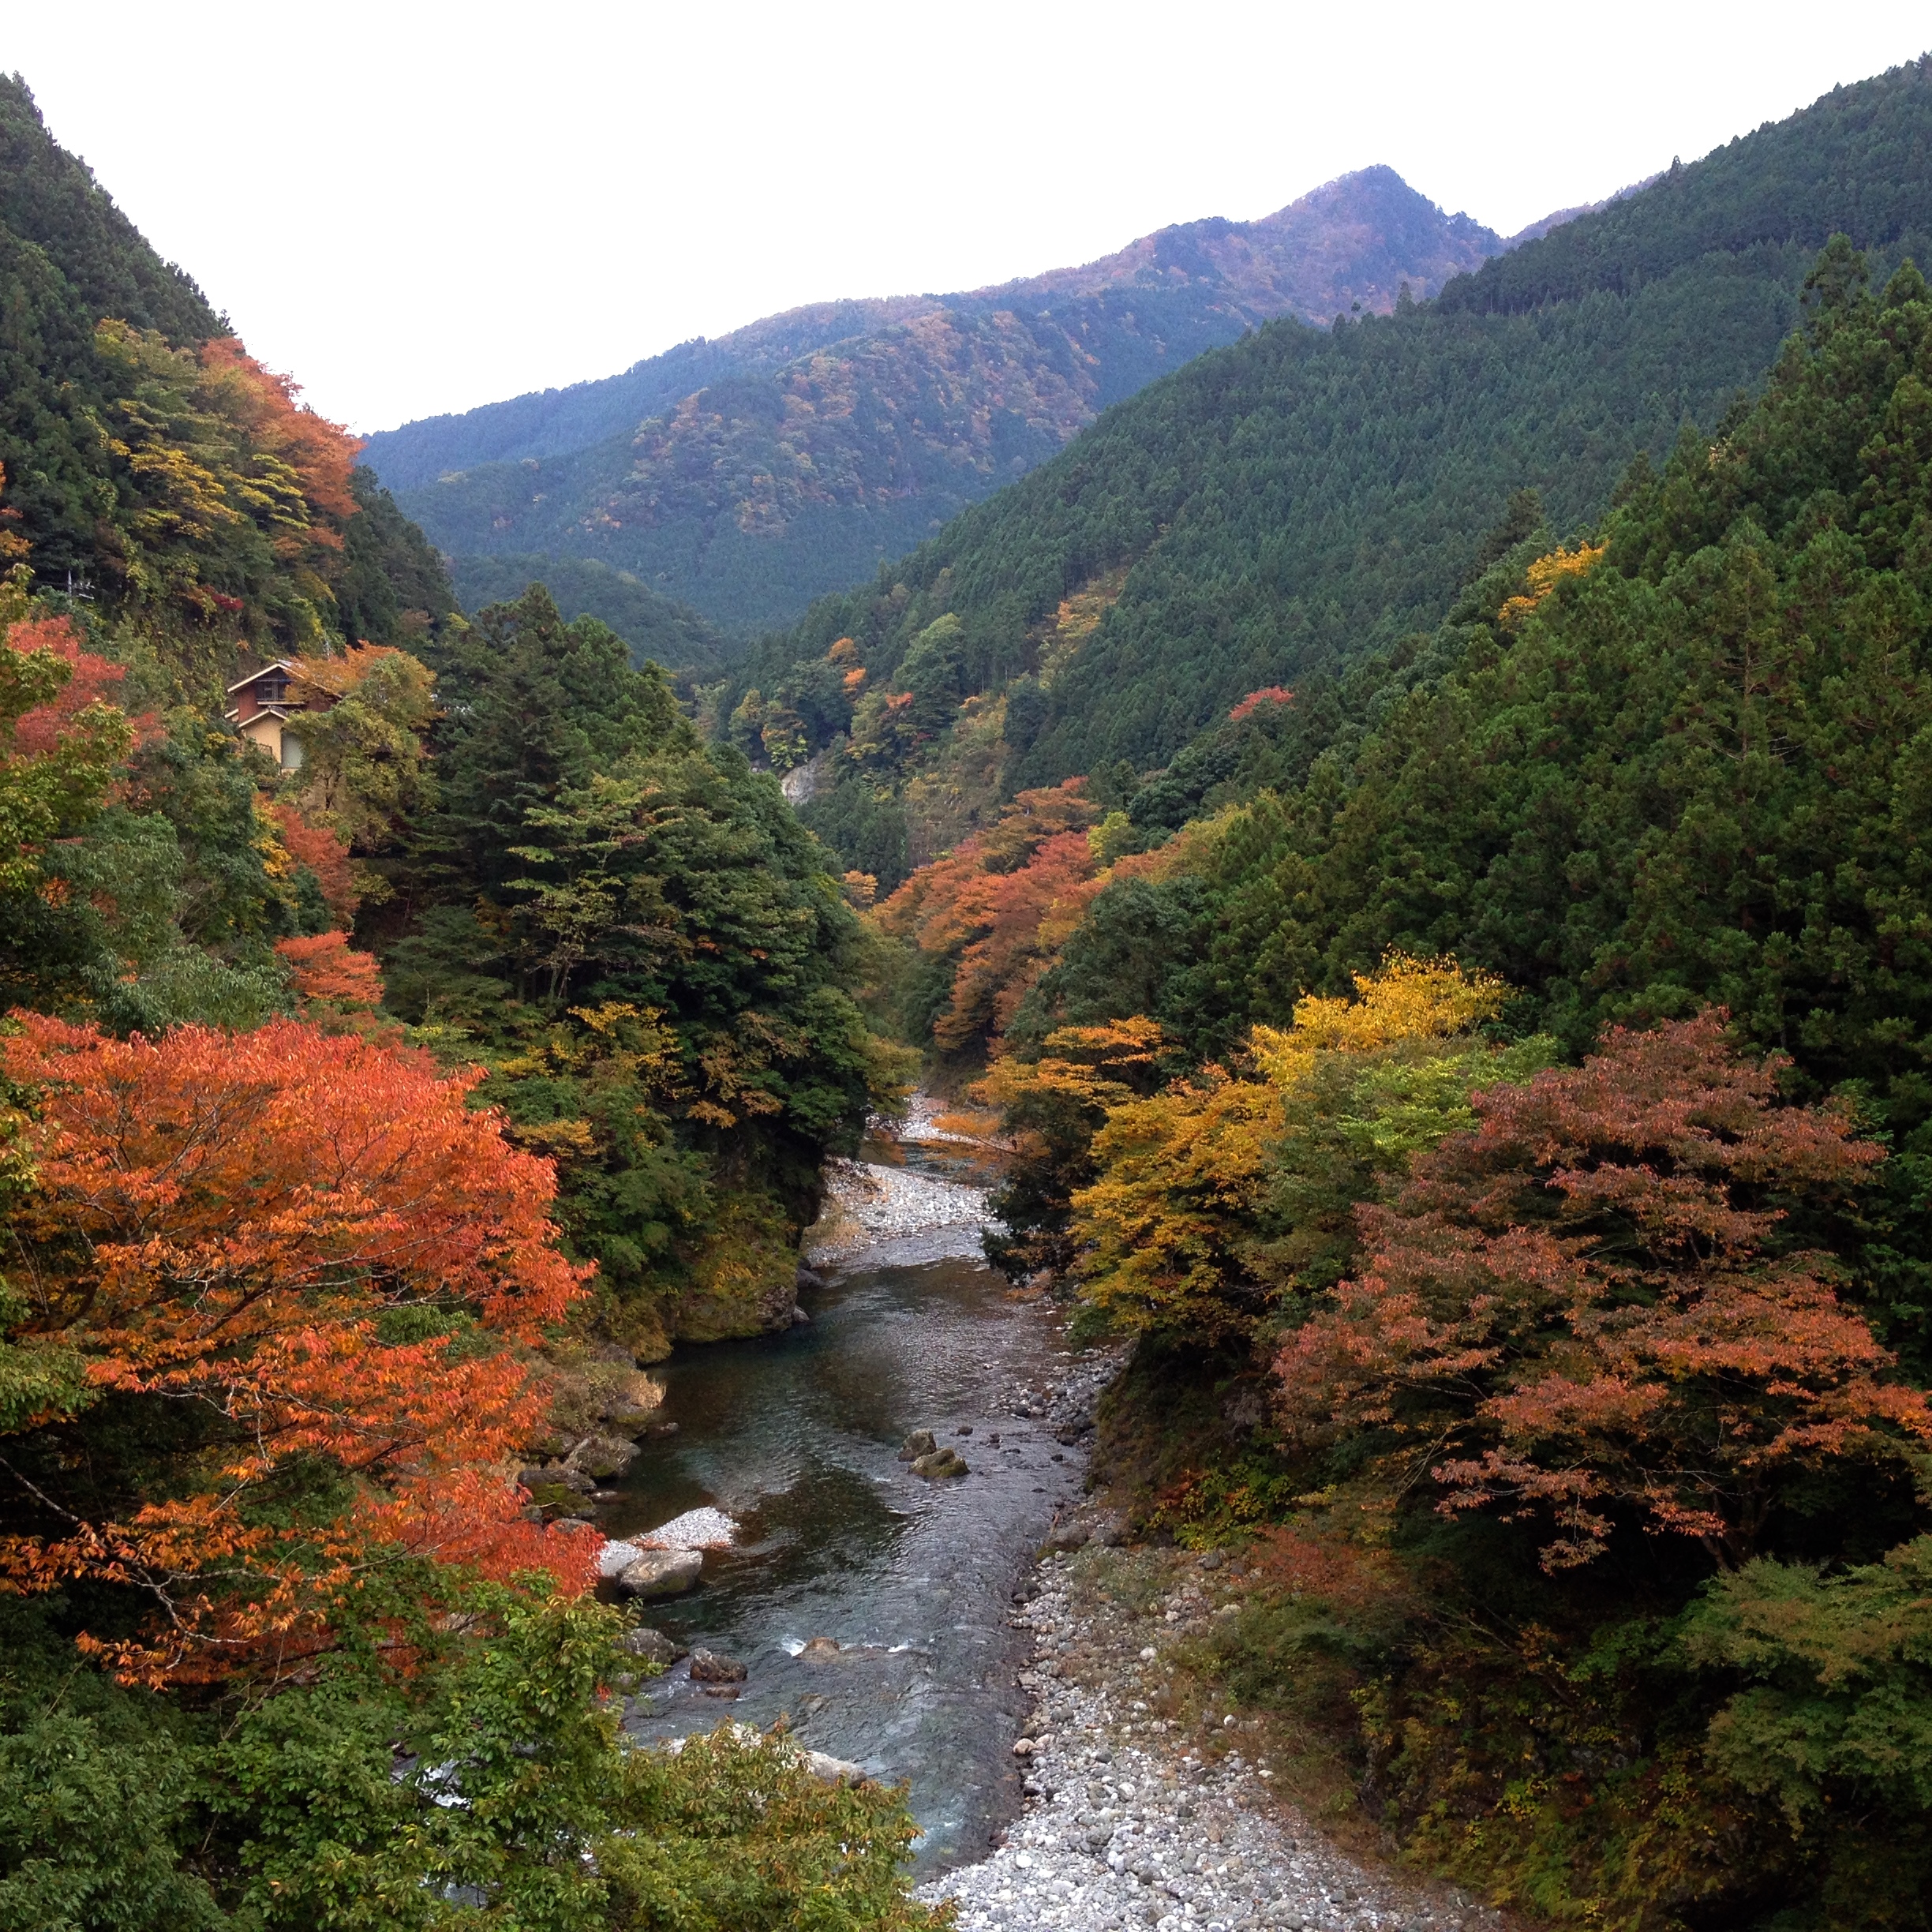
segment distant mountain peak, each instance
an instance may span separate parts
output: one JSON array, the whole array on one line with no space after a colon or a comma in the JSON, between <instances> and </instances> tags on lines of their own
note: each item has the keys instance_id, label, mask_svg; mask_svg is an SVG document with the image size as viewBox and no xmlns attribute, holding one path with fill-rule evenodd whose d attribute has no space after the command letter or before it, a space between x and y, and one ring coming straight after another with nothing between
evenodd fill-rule
<instances>
[{"instance_id":1,"label":"distant mountain peak","mask_svg":"<svg viewBox=\"0 0 1932 1932\"><path fill-rule=\"evenodd\" d=\"M1214 286L1257 321L1289 313L1318 324L1355 308L1383 313L1392 309L1403 281L1418 296L1432 293L1453 275L1470 271L1507 245L1500 236L1465 214L1448 215L1383 163L1331 179L1270 215L1246 223L1216 215L1161 228L1095 261L978 291L969 299L1024 295L1081 296L1127 286Z\"/></svg>"},{"instance_id":2,"label":"distant mountain peak","mask_svg":"<svg viewBox=\"0 0 1932 1932\"><path fill-rule=\"evenodd\" d=\"M1448 215L1384 165L1337 177L1258 221L1211 216L1164 227L1093 262L965 292L809 304L634 365L625 375L404 427L369 439L366 456L438 543L456 557L551 554L627 570L719 623L750 627L788 621L816 596L861 578L959 511L1053 455L1103 410L1194 357L1279 317L1325 325L1339 314L1392 310L1405 283L1419 299L1476 268L1506 245L1466 215Z\"/></svg>"}]
</instances>

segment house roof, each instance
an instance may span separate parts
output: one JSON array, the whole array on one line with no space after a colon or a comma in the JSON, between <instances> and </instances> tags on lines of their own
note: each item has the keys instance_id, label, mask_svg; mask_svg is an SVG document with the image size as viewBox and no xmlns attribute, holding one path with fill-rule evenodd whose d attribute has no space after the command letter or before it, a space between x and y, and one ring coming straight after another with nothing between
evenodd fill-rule
<instances>
[{"instance_id":1,"label":"house roof","mask_svg":"<svg viewBox=\"0 0 1932 1932\"><path fill-rule=\"evenodd\" d=\"M296 661L279 658L226 687L226 695L230 695L243 689L271 672L295 673L298 668Z\"/></svg>"}]
</instances>

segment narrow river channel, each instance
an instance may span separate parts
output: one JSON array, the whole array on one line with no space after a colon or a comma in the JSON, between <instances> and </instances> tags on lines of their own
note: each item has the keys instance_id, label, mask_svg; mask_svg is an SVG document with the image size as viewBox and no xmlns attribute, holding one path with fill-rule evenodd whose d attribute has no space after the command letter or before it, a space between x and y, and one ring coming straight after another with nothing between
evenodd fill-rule
<instances>
[{"instance_id":1,"label":"narrow river channel","mask_svg":"<svg viewBox=\"0 0 1932 1932\"><path fill-rule=\"evenodd\" d=\"M1013 1686L1023 1636L1009 1627L1014 1589L1058 1508L1078 1494L1080 1453L1056 1441L1049 1423L1013 1413L1014 1390L1061 1383L1073 1363L1049 1310L1009 1297L1006 1282L977 1258L977 1230L957 1226L872 1251L807 1298L811 1321L775 1337L681 1350L658 1372L668 1390L660 1415L678 1431L648 1443L601 1522L612 1537L643 1534L689 1509L714 1505L739 1525L735 1547L709 1553L697 1591L638 1613L684 1643L707 1646L746 1663L749 1678L732 1700L708 1694L682 1664L647 1686L626 1720L633 1735L663 1739L736 1719L767 1728L784 1715L801 1742L892 1781L908 1780L925 1870L984 1855L991 1833L1020 1807L1011 1744L1028 1698ZM923 1428L961 1451L971 1467L967 1477L929 1483L897 1458L906 1436Z\"/></svg>"}]
</instances>

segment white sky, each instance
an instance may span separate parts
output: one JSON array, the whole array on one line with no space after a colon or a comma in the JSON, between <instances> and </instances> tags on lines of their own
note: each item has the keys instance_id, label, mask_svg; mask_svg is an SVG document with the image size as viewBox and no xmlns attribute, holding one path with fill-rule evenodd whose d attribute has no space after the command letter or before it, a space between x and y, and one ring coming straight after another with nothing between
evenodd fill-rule
<instances>
[{"instance_id":1,"label":"white sky","mask_svg":"<svg viewBox=\"0 0 1932 1932\"><path fill-rule=\"evenodd\" d=\"M1093 258L1161 225L1208 215L1259 216L1346 170L1387 162L1425 194L1507 234L1550 209L1592 199L1932 47L1932 12L1902 0L1801 8L1775 0L1631 0L1612 9L1484 1L1246 1L947 0L947 4L713 5L298 1L16 0L0 9L0 68L25 75L57 139L80 155L163 254L183 263L262 359L294 373L317 408L361 430L614 371L680 341L817 298L968 287Z\"/></svg>"}]
</instances>

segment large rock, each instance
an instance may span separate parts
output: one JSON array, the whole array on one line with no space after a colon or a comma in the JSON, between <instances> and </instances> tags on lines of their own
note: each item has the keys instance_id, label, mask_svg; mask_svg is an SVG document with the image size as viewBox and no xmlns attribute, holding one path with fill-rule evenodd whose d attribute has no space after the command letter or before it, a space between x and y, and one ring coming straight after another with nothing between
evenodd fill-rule
<instances>
[{"instance_id":1,"label":"large rock","mask_svg":"<svg viewBox=\"0 0 1932 1932\"><path fill-rule=\"evenodd\" d=\"M910 1463L912 1473L930 1481L966 1476L970 1471L968 1463L952 1447L943 1447L918 1457Z\"/></svg>"},{"instance_id":2,"label":"large rock","mask_svg":"<svg viewBox=\"0 0 1932 1932\"><path fill-rule=\"evenodd\" d=\"M695 1550L646 1550L616 1578L616 1587L628 1596L649 1600L682 1594L695 1586L700 1578L703 1559L702 1552Z\"/></svg>"},{"instance_id":3,"label":"large rock","mask_svg":"<svg viewBox=\"0 0 1932 1932\"><path fill-rule=\"evenodd\" d=\"M898 1459L903 1462L912 1462L918 1458L934 1453L936 1445L933 1432L929 1430L917 1430L908 1435L898 1454Z\"/></svg>"},{"instance_id":4,"label":"large rock","mask_svg":"<svg viewBox=\"0 0 1932 1932\"><path fill-rule=\"evenodd\" d=\"M700 1646L691 1653L690 1676L695 1683L721 1684L741 1683L747 1679L747 1666L742 1661Z\"/></svg>"},{"instance_id":5,"label":"large rock","mask_svg":"<svg viewBox=\"0 0 1932 1932\"><path fill-rule=\"evenodd\" d=\"M629 1654L665 1669L688 1653L687 1649L660 1630L641 1625L627 1632L618 1642L618 1647Z\"/></svg>"},{"instance_id":6,"label":"large rock","mask_svg":"<svg viewBox=\"0 0 1932 1932\"><path fill-rule=\"evenodd\" d=\"M574 1447L567 1460L567 1466L585 1476L600 1480L623 1474L639 1454L635 1443L617 1436L594 1435L584 1438Z\"/></svg>"}]
</instances>

